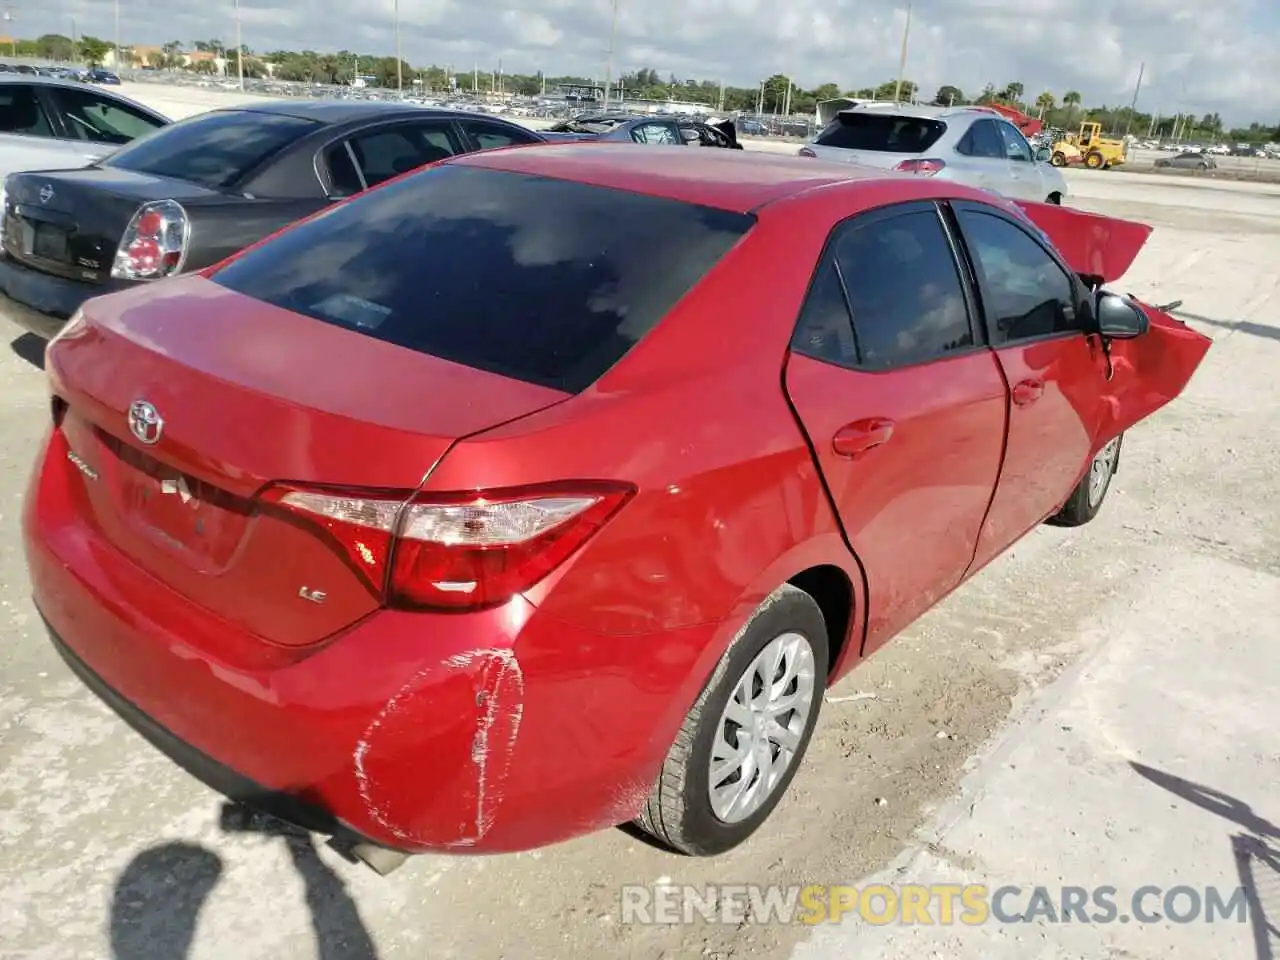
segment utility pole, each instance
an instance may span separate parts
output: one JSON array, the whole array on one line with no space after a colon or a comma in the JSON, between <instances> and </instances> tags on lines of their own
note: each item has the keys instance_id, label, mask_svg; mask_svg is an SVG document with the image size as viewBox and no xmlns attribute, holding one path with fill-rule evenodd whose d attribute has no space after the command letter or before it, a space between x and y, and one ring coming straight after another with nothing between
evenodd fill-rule
<instances>
[{"instance_id":1,"label":"utility pole","mask_svg":"<svg viewBox=\"0 0 1280 960\"><path fill-rule=\"evenodd\" d=\"M119 0L114 0L114 43L115 47L114 66L118 72L121 68L120 20L120 5Z\"/></svg>"},{"instance_id":2,"label":"utility pole","mask_svg":"<svg viewBox=\"0 0 1280 960\"><path fill-rule=\"evenodd\" d=\"M906 17L901 48L899 69L894 96L895 103L901 102L901 95L905 73L905 66L907 61L909 36L912 14L912 2L908 0L906 12Z\"/></svg>"},{"instance_id":3,"label":"utility pole","mask_svg":"<svg viewBox=\"0 0 1280 960\"><path fill-rule=\"evenodd\" d=\"M1145 69L1145 62L1141 63L1125 129L1124 137L1128 138L1132 125L1133 119Z\"/></svg>"},{"instance_id":4,"label":"utility pole","mask_svg":"<svg viewBox=\"0 0 1280 960\"><path fill-rule=\"evenodd\" d=\"M398 95L403 99L403 80L402 73L401 40L399 6L399 0L394 0L395 36L396 66L397 85Z\"/></svg>"},{"instance_id":5,"label":"utility pole","mask_svg":"<svg viewBox=\"0 0 1280 960\"><path fill-rule=\"evenodd\" d=\"M608 112L612 85L617 26L620 0L613 0L612 7L612 20L608 48L606 76L604 95L604 112Z\"/></svg>"},{"instance_id":6,"label":"utility pole","mask_svg":"<svg viewBox=\"0 0 1280 960\"><path fill-rule=\"evenodd\" d=\"M235 18L236 46L236 51L239 85L241 90L244 90L243 49L239 0L234 0Z\"/></svg>"},{"instance_id":7,"label":"utility pole","mask_svg":"<svg viewBox=\"0 0 1280 960\"><path fill-rule=\"evenodd\" d=\"M7 4L4 19L10 32L11 46L11 55L16 58L16 32L13 27L15 19L12 4Z\"/></svg>"}]
</instances>

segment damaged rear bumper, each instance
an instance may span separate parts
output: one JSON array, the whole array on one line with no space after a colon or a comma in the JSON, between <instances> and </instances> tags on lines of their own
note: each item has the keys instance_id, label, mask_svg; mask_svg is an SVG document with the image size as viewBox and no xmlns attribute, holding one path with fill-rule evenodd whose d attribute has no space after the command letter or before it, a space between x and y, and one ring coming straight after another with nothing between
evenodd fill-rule
<instances>
[{"instance_id":1,"label":"damaged rear bumper","mask_svg":"<svg viewBox=\"0 0 1280 960\"><path fill-rule=\"evenodd\" d=\"M43 469L40 457L24 505L23 536L35 601L65 659L89 686L162 750L216 789L313 830L404 852L503 852L534 848L630 820L639 812L684 715L715 662L716 624L644 636L609 636L553 619L519 596L499 609L447 616L381 610L316 648L284 648L264 642L193 604L131 561L101 535L76 500L69 471ZM47 441L44 455L60 455Z\"/></svg>"}]
</instances>

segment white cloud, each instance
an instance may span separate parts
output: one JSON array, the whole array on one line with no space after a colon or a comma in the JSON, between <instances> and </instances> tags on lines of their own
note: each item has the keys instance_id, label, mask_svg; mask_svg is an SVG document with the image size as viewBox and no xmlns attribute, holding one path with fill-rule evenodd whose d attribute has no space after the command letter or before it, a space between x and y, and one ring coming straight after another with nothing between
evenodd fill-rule
<instances>
[{"instance_id":1,"label":"white cloud","mask_svg":"<svg viewBox=\"0 0 1280 960\"><path fill-rule=\"evenodd\" d=\"M1079 90L1087 103L1128 103L1141 61L1147 65L1140 107L1162 113L1219 111L1231 122L1256 119L1280 123L1274 92L1280 85L1280 4L1266 0L915 0L908 74L928 91L946 82L974 92L987 83L1023 82L1028 92ZM874 85L896 76L906 0L620 0L615 74L639 68L748 86L773 73L786 73L808 88L831 80L846 88ZM604 75L612 10L612 0L400 0L402 50L411 62L493 69L501 57L506 71ZM330 0L241 0L244 42L254 49L301 48L393 53L393 0L367 0L355 4ZM235 37L232 0L120 0L122 41L140 43ZM54 7L18 9L15 33L25 36L76 29L108 39L113 35L113 4L104 0L70 0Z\"/></svg>"}]
</instances>

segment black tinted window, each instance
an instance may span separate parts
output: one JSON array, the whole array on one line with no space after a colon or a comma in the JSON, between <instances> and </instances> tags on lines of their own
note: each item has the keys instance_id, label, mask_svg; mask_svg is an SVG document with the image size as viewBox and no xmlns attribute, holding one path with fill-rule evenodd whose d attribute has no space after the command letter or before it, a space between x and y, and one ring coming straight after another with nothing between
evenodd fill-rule
<instances>
[{"instance_id":1,"label":"black tinted window","mask_svg":"<svg viewBox=\"0 0 1280 960\"><path fill-rule=\"evenodd\" d=\"M34 89L26 84L17 83L0 85L0 133L22 134L32 136L49 137L53 136L53 131L44 109L37 97Z\"/></svg>"},{"instance_id":2,"label":"black tinted window","mask_svg":"<svg viewBox=\"0 0 1280 960\"><path fill-rule=\"evenodd\" d=\"M159 130L156 134L128 145L103 162L105 166L179 179L214 188L228 185L269 157L317 128L319 124L314 121L269 113L233 110L208 112Z\"/></svg>"},{"instance_id":3,"label":"black tinted window","mask_svg":"<svg viewBox=\"0 0 1280 960\"><path fill-rule=\"evenodd\" d=\"M1038 242L1020 228L997 216L973 211L961 211L959 219L966 242L982 280L983 304L991 340L998 343L1078 330L1074 303L1074 290L1071 280Z\"/></svg>"},{"instance_id":4,"label":"black tinted window","mask_svg":"<svg viewBox=\"0 0 1280 960\"><path fill-rule=\"evenodd\" d=\"M933 210L922 210L854 226L838 243L837 256L852 312L862 366L880 368L930 360L974 344L963 288L953 254L938 216Z\"/></svg>"},{"instance_id":5,"label":"black tinted window","mask_svg":"<svg viewBox=\"0 0 1280 960\"><path fill-rule=\"evenodd\" d=\"M854 365L859 361L848 305L840 278L833 261L827 259L817 272L799 318L791 346L794 351L813 358L844 365Z\"/></svg>"},{"instance_id":6,"label":"black tinted window","mask_svg":"<svg viewBox=\"0 0 1280 960\"><path fill-rule=\"evenodd\" d=\"M333 196L348 196L429 163L445 159L463 151L448 123L431 122L420 124L396 124L362 132L328 148L327 155Z\"/></svg>"},{"instance_id":7,"label":"black tinted window","mask_svg":"<svg viewBox=\"0 0 1280 960\"><path fill-rule=\"evenodd\" d=\"M958 151L965 155L977 158L1004 159L1006 155L1005 146L994 121L988 120L981 120L973 124L957 146Z\"/></svg>"},{"instance_id":8,"label":"black tinted window","mask_svg":"<svg viewBox=\"0 0 1280 960\"><path fill-rule=\"evenodd\" d=\"M930 119L852 111L841 114L823 130L816 140L818 145L860 150L900 153L922 153L934 144L946 129L944 122Z\"/></svg>"},{"instance_id":9,"label":"black tinted window","mask_svg":"<svg viewBox=\"0 0 1280 960\"><path fill-rule=\"evenodd\" d=\"M643 337L753 224L750 216L566 181L445 164L355 198L253 250L214 275L215 282L259 300L416 351L545 386L577 393L597 379Z\"/></svg>"}]
</instances>

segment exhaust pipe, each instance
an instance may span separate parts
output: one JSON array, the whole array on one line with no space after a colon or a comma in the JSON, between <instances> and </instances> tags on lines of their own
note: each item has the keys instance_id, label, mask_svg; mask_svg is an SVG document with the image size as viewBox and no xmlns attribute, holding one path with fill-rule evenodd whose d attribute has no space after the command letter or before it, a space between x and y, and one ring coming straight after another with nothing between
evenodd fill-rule
<instances>
[{"instance_id":1,"label":"exhaust pipe","mask_svg":"<svg viewBox=\"0 0 1280 960\"><path fill-rule=\"evenodd\" d=\"M356 843L347 848L350 855L366 865L379 875L385 877L401 867L408 859L408 854L372 844L364 843Z\"/></svg>"}]
</instances>

